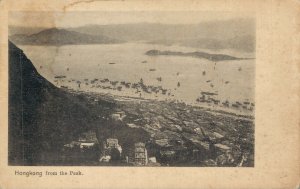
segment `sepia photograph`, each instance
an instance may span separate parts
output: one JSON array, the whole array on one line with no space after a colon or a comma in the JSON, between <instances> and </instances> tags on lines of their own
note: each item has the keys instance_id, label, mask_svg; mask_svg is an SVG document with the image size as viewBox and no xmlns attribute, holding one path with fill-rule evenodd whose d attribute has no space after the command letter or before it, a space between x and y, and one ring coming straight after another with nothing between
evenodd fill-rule
<instances>
[{"instance_id":1,"label":"sepia photograph","mask_svg":"<svg viewBox=\"0 0 300 189\"><path fill-rule=\"evenodd\" d=\"M8 166L106 166L191 167L255 167L255 109L256 17L242 16L228 12L190 11L70 11L66 12L52 11L10 11L8 15L8 66L9 70L8 129Z\"/></svg>"}]
</instances>

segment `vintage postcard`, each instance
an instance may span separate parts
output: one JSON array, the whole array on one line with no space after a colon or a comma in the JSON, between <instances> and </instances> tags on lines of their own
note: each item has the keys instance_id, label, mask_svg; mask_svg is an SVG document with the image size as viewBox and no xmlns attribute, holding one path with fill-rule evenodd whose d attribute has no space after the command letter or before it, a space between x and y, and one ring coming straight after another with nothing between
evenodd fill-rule
<instances>
[{"instance_id":1,"label":"vintage postcard","mask_svg":"<svg viewBox=\"0 0 300 189\"><path fill-rule=\"evenodd\" d=\"M9 19L9 110L9 165L67 165L142 166L243 166L254 167L254 156L255 104L254 100L255 58L255 18L237 17L229 13L221 14L197 12L108 12L9 12ZM52 23L36 23L33 18L47 19L54 14L55 27L47 27ZM76 24L71 21L78 17ZM123 18L116 21L116 17ZM29 21L24 22L23 17Z\"/></svg>"},{"instance_id":2,"label":"vintage postcard","mask_svg":"<svg viewBox=\"0 0 300 189\"><path fill-rule=\"evenodd\" d=\"M0 188L46 188L50 187L83 188L262 188L299 188L299 67L296 63L300 43L295 43L299 37L299 2L285 2L277 1L255 2L243 1L237 2L173 1L72 1L61 3L46 1L41 2L25 0L20 2L4 1L2 9L6 11L0 16L5 23L1 28L1 47L7 51L1 51L1 78L8 82L0 88L6 93L0 95L6 110L1 117L6 120L0 127L6 132L1 134L3 150L1 154ZM293 39L290 44L286 38L289 33ZM121 180L117 184L115 177ZM280 170L276 166L285 168Z\"/></svg>"}]
</instances>

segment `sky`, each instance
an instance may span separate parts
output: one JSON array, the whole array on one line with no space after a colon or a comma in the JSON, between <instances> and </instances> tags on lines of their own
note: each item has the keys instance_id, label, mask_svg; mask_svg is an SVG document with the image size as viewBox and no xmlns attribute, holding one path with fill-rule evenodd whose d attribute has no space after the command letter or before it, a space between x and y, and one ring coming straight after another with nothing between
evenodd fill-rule
<instances>
[{"instance_id":1,"label":"sky","mask_svg":"<svg viewBox=\"0 0 300 189\"><path fill-rule=\"evenodd\" d=\"M101 25L118 24L141 23L150 23L173 24L196 24L202 22L221 20L228 20L238 18L250 18L247 13L242 12L238 14L233 14L229 12L210 12L188 11L190 12L182 11L129 11L115 12L109 11L87 12L76 12L9 12L9 25L15 26L38 27L76 27L86 25Z\"/></svg>"}]
</instances>

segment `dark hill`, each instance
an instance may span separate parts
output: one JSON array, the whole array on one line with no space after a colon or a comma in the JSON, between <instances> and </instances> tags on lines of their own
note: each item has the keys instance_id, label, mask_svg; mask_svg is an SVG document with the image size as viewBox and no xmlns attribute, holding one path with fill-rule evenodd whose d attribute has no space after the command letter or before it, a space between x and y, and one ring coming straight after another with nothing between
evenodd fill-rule
<instances>
[{"instance_id":1,"label":"dark hill","mask_svg":"<svg viewBox=\"0 0 300 189\"><path fill-rule=\"evenodd\" d=\"M101 106L99 106L100 109L91 109L85 96L81 96L72 94L57 88L39 74L31 62L20 49L9 41L9 153L9 165L42 165L53 164L57 162L64 163L59 160L61 150L63 145L73 140L82 132L95 128L99 123L97 116L101 111ZM52 160L48 160L51 155L53 156ZM110 103L106 105L112 106Z\"/></svg>"},{"instance_id":2,"label":"dark hill","mask_svg":"<svg viewBox=\"0 0 300 189\"><path fill-rule=\"evenodd\" d=\"M69 45L74 44L72 45L81 44L105 44L118 43L122 42L122 41L114 39L101 35L94 36L94 35L85 34L74 31L69 31L64 29L50 28L52 29L47 29L39 32L35 34L27 35L17 34L10 37L10 40L16 44L29 45L53 45L58 46L65 45Z\"/></svg>"}]
</instances>

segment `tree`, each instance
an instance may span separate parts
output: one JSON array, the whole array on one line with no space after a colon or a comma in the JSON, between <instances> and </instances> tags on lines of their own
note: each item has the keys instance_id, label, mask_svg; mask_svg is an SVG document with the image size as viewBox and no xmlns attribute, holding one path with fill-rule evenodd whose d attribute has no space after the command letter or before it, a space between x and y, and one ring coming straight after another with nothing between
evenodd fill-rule
<instances>
[{"instance_id":1,"label":"tree","mask_svg":"<svg viewBox=\"0 0 300 189\"><path fill-rule=\"evenodd\" d=\"M111 161L119 161L121 157L120 151L118 149L114 148L112 148L111 151Z\"/></svg>"}]
</instances>

